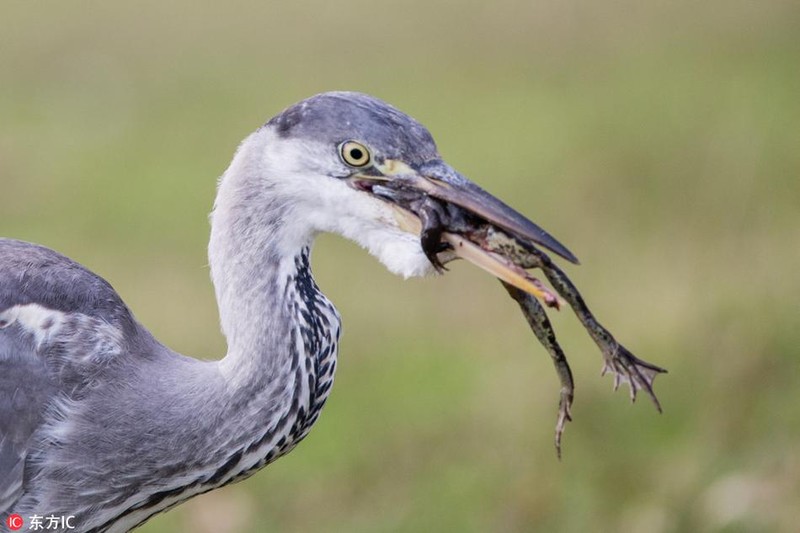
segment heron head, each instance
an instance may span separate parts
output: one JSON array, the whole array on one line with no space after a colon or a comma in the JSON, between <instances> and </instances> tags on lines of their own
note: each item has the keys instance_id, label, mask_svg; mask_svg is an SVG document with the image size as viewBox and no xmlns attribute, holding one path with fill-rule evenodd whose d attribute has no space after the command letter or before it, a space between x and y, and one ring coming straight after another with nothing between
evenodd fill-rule
<instances>
[{"instance_id":1,"label":"heron head","mask_svg":"<svg viewBox=\"0 0 800 533\"><path fill-rule=\"evenodd\" d=\"M317 95L293 105L269 121L259 133L263 140L263 149L258 164L268 187L280 198L308 234L324 231L338 233L359 243L380 260L390 271L408 277L432 273L443 263L460 256L485 267L480 246L457 250L440 237L456 219L461 224L492 224L528 242L540 245L572 261L577 260L564 246L532 222L464 177L443 161L428 130L417 121L379 99L360 93L333 92Z\"/></svg>"}]
</instances>

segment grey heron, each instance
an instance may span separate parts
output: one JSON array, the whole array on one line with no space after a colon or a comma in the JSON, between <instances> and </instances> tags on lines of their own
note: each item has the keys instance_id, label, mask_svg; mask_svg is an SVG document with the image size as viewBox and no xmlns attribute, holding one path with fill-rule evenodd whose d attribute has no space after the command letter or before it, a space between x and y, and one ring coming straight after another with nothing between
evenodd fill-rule
<instances>
[{"instance_id":1,"label":"grey heron","mask_svg":"<svg viewBox=\"0 0 800 533\"><path fill-rule=\"evenodd\" d=\"M449 208L495 225L574 262L575 257L549 234L456 172L443 161L428 130L415 120L378 99L359 93L335 92L317 95L291 106L244 139L220 181L211 219L209 263L228 351L220 361L201 361L179 354L158 342L137 320L109 283L70 259L40 245L0 238L0 513L73 515L77 531L127 532L152 516L192 497L242 479L292 450L310 431L328 397L336 370L340 318L335 308L317 287L309 267L309 254L316 234L331 231L359 243L394 273L407 277L430 274L457 256L468 258L522 292L546 298L550 296L540 285L480 247L444 240L436 224ZM418 207L435 197L439 211Z\"/></svg>"}]
</instances>

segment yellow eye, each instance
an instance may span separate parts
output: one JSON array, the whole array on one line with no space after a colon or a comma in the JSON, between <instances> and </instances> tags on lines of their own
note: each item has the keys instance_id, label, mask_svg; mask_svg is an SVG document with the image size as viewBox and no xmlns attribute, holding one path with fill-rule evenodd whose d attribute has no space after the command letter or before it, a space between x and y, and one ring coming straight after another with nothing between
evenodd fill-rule
<instances>
[{"instance_id":1,"label":"yellow eye","mask_svg":"<svg viewBox=\"0 0 800 533\"><path fill-rule=\"evenodd\" d=\"M353 167L366 167L371 161L370 151L362 144L355 141L346 141L340 145L340 152L342 160L347 164Z\"/></svg>"}]
</instances>

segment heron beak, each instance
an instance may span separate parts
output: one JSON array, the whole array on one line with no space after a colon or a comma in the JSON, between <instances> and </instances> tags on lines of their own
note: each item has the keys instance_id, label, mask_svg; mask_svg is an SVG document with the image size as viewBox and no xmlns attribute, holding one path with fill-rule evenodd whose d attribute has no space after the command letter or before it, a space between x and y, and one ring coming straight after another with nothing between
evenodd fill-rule
<instances>
[{"instance_id":1,"label":"heron beak","mask_svg":"<svg viewBox=\"0 0 800 533\"><path fill-rule=\"evenodd\" d=\"M579 264L577 257L546 231L506 204L460 174L448 165L440 161L424 165L416 176L411 176L415 186L432 197L455 205L493 225L500 227L522 240L540 245L573 263Z\"/></svg>"},{"instance_id":2,"label":"heron beak","mask_svg":"<svg viewBox=\"0 0 800 533\"><path fill-rule=\"evenodd\" d=\"M497 227L524 243L539 245L576 264L578 260L567 248L543 229L512 208L460 174L441 160L432 161L414 169L402 162L394 160L387 160L377 168L382 175L360 175L353 177L360 183L360 187L398 206L400 225L407 231L420 235L425 249L426 229L431 225L434 229L436 245L444 242L455 256L463 258L508 283L543 300L547 305L558 306L558 299L538 281L508 258L466 237L472 228L487 224ZM456 214L458 222L454 223L451 216L440 224L435 221L431 224L429 218L421 207L426 198L434 198L437 204ZM435 255L428 254L436 266Z\"/></svg>"}]
</instances>

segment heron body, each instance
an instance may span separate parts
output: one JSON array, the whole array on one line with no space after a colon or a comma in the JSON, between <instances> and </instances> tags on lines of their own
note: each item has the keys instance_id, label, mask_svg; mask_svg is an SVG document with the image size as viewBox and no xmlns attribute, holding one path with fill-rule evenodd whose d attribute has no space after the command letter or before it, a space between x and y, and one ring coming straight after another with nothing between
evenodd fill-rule
<instances>
[{"instance_id":1,"label":"heron body","mask_svg":"<svg viewBox=\"0 0 800 533\"><path fill-rule=\"evenodd\" d=\"M413 119L375 98L355 93L324 93L289 108L244 140L221 180L211 220L210 267L228 351L220 361L202 361L181 355L159 343L135 317L108 283L74 261L41 246L0 238L0 513L73 515L77 531L128 531L154 515L193 496L244 478L289 451L310 432L330 392L336 367L341 318L332 304L318 289L308 264L314 237L321 232L334 232L358 242L392 271L406 277L429 274L436 269L420 244L419 229L395 207L401 190L451 196L460 205L485 206L483 192L443 163L427 130ZM569 251L520 215L490 202L498 225L522 224L538 241L560 253Z\"/></svg>"},{"instance_id":2,"label":"heron body","mask_svg":"<svg viewBox=\"0 0 800 533\"><path fill-rule=\"evenodd\" d=\"M233 351L221 362L205 362L179 355L157 342L136 320L108 284L66 258L44 248L7 239L0 242L0 276L3 280L0 340L0 419L2 423L2 466L3 510L26 516L37 514L75 515L75 524L85 531L126 531L159 511L195 495L242 478L292 449L311 429L332 387L340 325L336 310L318 290L308 268L308 248L300 249L281 279L276 275L255 289L268 307L251 315L253 336L244 340L242 360ZM28 290L46 279L47 292ZM20 269L31 273L21 278L8 273ZM16 294L16 305L8 306L9 294Z\"/></svg>"}]
</instances>

